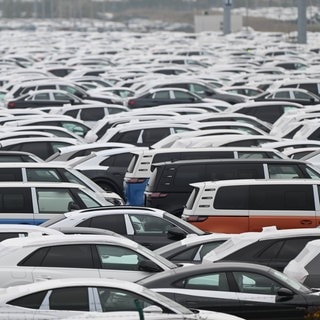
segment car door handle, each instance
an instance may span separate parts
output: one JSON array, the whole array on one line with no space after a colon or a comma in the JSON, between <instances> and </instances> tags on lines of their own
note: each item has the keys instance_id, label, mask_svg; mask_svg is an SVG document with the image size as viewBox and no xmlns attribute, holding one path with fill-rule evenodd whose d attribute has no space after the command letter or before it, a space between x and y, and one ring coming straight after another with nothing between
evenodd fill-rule
<instances>
[{"instance_id":1,"label":"car door handle","mask_svg":"<svg viewBox=\"0 0 320 320\"><path fill-rule=\"evenodd\" d=\"M52 277L48 275L43 275L41 276L37 277L36 276L35 281L37 281L52 280Z\"/></svg>"},{"instance_id":2,"label":"car door handle","mask_svg":"<svg viewBox=\"0 0 320 320\"><path fill-rule=\"evenodd\" d=\"M301 220L300 223L303 225L311 225L312 224L312 220L311 220L303 219L305 220Z\"/></svg>"}]
</instances>

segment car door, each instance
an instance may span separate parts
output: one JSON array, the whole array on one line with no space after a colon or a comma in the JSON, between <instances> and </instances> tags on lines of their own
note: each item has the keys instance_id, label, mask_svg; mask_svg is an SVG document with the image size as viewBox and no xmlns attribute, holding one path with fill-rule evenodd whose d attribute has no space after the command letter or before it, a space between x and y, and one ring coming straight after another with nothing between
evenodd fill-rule
<instances>
[{"instance_id":1,"label":"car door","mask_svg":"<svg viewBox=\"0 0 320 320\"><path fill-rule=\"evenodd\" d=\"M206 310L223 312L233 314L237 314L241 312L241 306L238 295L233 288L233 284L229 282L229 277L225 271L216 271L214 272L194 275L181 279L175 283L175 289L170 293L166 293L165 295L172 298L179 303L189 308L194 308ZM165 289L161 289L161 294L167 290Z\"/></svg>"},{"instance_id":2,"label":"car door","mask_svg":"<svg viewBox=\"0 0 320 320\"><path fill-rule=\"evenodd\" d=\"M83 244L78 244L54 245L40 248L31 253L27 258L20 263L18 268L24 270L27 274L32 272L33 282L51 279L78 277L99 277L99 272L94 260L92 246L89 244Z\"/></svg>"},{"instance_id":3,"label":"car door","mask_svg":"<svg viewBox=\"0 0 320 320\"><path fill-rule=\"evenodd\" d=\"M305 307L297 308L301 302L306 303L305 300L301 301L299 297L294 296L288 299L282 299L277 296L277 293L280 288L284 288L282 284L267 276L258 272L244 271L233 271L232 273L239 290L239 298L241 306L241 311L237 315L248 320L252 319L253 320L288 319L293 320L304 319Z\"/></svg>"},{"instance_id":4,"label":"car door","mask_svg":"<svg viewBox=\"0 0 320 320\"><path fill-rule=\"evenodd\" d=\"M127 216L130 222L130 225L133 230L133 234L131 236L132 240L141 244L149 249L154 250L170 243L173 241L168 238L168 230L171 228L176 227L180 229L183 234L184 232L182 229L171 222L163 218L150 215L146 214L128 214Z\"/></svg>"}]
</instances>

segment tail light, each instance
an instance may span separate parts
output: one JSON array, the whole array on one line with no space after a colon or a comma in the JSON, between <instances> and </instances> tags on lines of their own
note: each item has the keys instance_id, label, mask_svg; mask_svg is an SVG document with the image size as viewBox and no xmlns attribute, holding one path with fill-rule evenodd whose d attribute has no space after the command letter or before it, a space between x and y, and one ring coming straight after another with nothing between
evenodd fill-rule
<instances>
[{"instance_id":1,"label":"tail light","mask_svg":"<svg viewBox=\"0 0 320 320\"><path fill-rule=\"evenodd\" d=\"M168 194L162 193L152 193L148 194L148 197L151 198L163 198L168 196Z\"/></svg>"},{"instance_id":2,"label":"tail light","mask_svg":"<svg viewBox=\"0 0 320 320\"><path fill-rule=\"evenodd\" d=\"M15 106L15 102L11 101L8 103L8 108L14 108Z\"/></svg>"},{"instance_id":3,"label":"tail light","mask_svg":"<svg viewBox=\"0 0 320 320\"><path fill-rule=\"evenodd\" d=\"M128 101L128 105L130 106L134 106L135 104L135 100L131 99Z\"/></svg>"},{"instance_id":4,"label":"tail light","mask_svg":"<svg viewBox=\"0 0 320 320\"><path fill-rule=\"evenodd\" d=\"M207 220L208 218L208 216L199 216L193 215L191 216L187 216L185 220L188 222L202 222Z\"/></svg>"},{"instance_id":5,"label":"tail light","mask_svg":"<svg viewBox=\"0 0 320 320\"><path fill-rule=\"evenodd\" d=\"M126 179L126 183L133 183L131 184L138 183L143 183L147 180L144 178L132 178L130 179Z\"/></svg>"}]
</instances>

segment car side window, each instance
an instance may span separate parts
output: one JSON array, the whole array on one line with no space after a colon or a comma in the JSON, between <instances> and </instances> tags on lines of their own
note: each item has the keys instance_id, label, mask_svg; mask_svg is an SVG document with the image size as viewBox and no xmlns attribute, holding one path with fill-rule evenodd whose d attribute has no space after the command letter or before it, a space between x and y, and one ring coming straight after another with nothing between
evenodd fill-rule
<instances>
[{"instance_id":1,"label":"car side window","mask_svg":"<svg viewBox=\"0 0 320 320\"><path fill-rule=\"evenodd\" d=\"M76 202L69 189L57 188L52 189L42 188L37 188L36 192L37 194L37 199L38 203L39 213L62 213L70 211L69 208L70 203L76 203Z\"/></svg>"},{"instance_id":2,"label":"car side window","mask_svg":"<svg viewBox=\"0 0 320 320\"><path fill-rule=\"evenodd\" d=\"M55 169L45 168L26 168L27 180L30 181L40 181L53 182L57 182L61 181L61 179Z\"/></svg>"},{"instance_id":3,"label":"car side window","mask_svg":"<svg viewBox=\"0 0 320 320\"><path fill-rule=\"evenodd\" d=\"M157 305L155 302L132 292L120 289L114 288L106 288L100 287L102 288L97 288L100 301L102 309L102 312L123 311L138 311L152 305ZM167 313L173 313L169 310L164 309L161 305L162 312Z\"/></svg>"},{"instance_id":4,"label":"car side window","mask_svg":"<svg viewBox=\"0 0 320 320\"><path fill-rule=\"evenodd\" d=\"M31 192L31 188L0 188L0 212L13 213L33 213L33 208Z\"/></svg>"},{"instance_id":5,"label":"car side window","mask_svg":"<svg viewBox=\"0 0 320 320\"><path fill-rule=\"evenodd\" d=\"M1 168L0 171L0 181L22 181L22 173L21 168Z\"/></svg>"},{"instance_id":6,"label":"car side window","mask_svg":"<svg viewBox=\"0 0 320 320\"><path fill-rule=\"evenodd\" d=\"M265 295L275 295L282 285L267 277L261 274L249 272L233 272L234 277L238 286L239 291L242 293L262 294Z\"/></svg>"},{"instance_id":7,"label":"car side window","mask_svg":"<svg viewBox=\"0 0 320 320\"><path fill-rule=\"evenodd\" d=\"M83 227L100 228L110 230L115 232L121 234L125 235L127 232L125 224L124 216L121 214L117 214L111 215L113 214L107 215L102 215L93 217L85 220L77 225L79 227Z\"/></svg>"},{"instance_id":8,"label":"car side window","mask_svg":"<svg viewBox=\"0 0 320 320\"><path fill-rule=\"evenodd\" d=\"M25 308L35 309L39 309L47 293L47 291L43 291L32 294L26 295L22 297L6 302L10 305L12 305Z\"/></svg>"},{"instance_id":9,"label":"car side window","mask_svg":"<svg viewBox=\"0 0 320 320\"><path fill-rule=\"evenodd\" d=\"M250 186L250 198L249 209L254 210L295 210L293 211L302 210L315 210L312 185L276 185L268 186L260 185Z\"/></svg>"},{"instance_id":10,"label":"car side window","mask_svg":"<svg viewBox=\"0 0 320 320\"><path fill-rule=\"evenodd\" d=\"M46 255L40 265L42 267L51 267L74 268L94 268L90 245L82 244L80 245L67 245L55 246L49 247Z\"/></svg>"},{"instance_id":11,"label":"car side window","mask_svg":"<svg viewBox=\"0 0 320 320\"><path fill-rule=\"evenodd\" d=\"M89 300L88 287L82 287L69 287L53 289L48 299L49 305L49 310L68 310L87 311L91 311L90 308Z\"/></svg>"},{"instance_id":12,"label":"car side window","mask_svg":"<svg viewBox=\"0 0 320 320\"><path fill-rule=\"evenodd\" d=\"M221 272L217 273L203 274L201 275L192 277L185 279L177 285L180 287L180 286L186 289L204 290L219 291L229 291L229 286L226 274L225 272Z\"/></svg>"},{"instance_id":13,"label":"car side window","mask_svg":"<svg viewBox=\"0 0 320 320\"><path fill-rule=\"evenodd\" d=\"M164 219L158 217L145 215L134 214L130 214L129 217L133 226L135 230L135 233L140 235L147 234L154 234L161 235L161 234L165 235L170 227L176 226L172 223Z\"/></svg>"},{"instance_id":14,"label":"car side window","mask_svg":"<svg viewBox=\"0 0 320 320\"><path fill-rule=\"evenodd\" d=\"M144 260L149 260L144 257L131 249L119 246L111 245L96 245L96 247L100 261L102 269L128 270L135 271L139 271L139 263Z\"/></svg>"},{"instance_id":15,"label":"car side window","mask_svg":"<svg viewBox=\"0 0 320 320\"><path fill-rule=\"evenodd\" d=\"M286 179L299 178L303 178L303 174L299 167L296 165L290 165L272 164L268 164L269 177L272 179Z\"/></svg>"},{"instance_id":16,"label":"car side window","mask_svg":"<svg viewBox=\"0 0 320 320\"><path fill-rule=\"evenodd\" d=\"M98 108L90 107L91 108L83 109L80 112L80 119L84 121L96 121L103 118L105 115L104 109L102 107Z\"/></svg>"},{"instance_id":17,"label":"car side window","mask_svg":"<svg viewBox=\"0 0 320 320\"><path fill-rule=\"evenodd\" d=\"M248 210L248 196L249 198L248 190L249 190L248 186L225 186L227 187L222 187L218 189L214 202L214 208L219 209L239 209Z\"/></svg>"}]
</instances>

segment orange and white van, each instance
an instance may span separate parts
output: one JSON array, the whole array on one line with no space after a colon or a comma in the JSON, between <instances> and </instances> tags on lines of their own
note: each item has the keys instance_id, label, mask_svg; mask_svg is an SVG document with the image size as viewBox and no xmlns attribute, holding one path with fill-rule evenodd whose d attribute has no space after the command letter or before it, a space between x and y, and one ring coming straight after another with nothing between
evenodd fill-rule
<instances>
[{"instance_id":1,"label":"orange and white van","mask_svg":"<svg viewBox=\"0 0 320 320\"><path fill-rule=\"evenodd\" d=\"M320 186L320 180L304 179L277 180L279 179L261 180L248 179L246 180L227 180L202 182L191 184L193 190L188 200L185 208L183 212L182 218L205 231L211 232L240 233L250 231L261 231L263 227L274 225L279 229L318 227L320 224L320 206L319 202Z\"/></svg>"}]
</instances>

